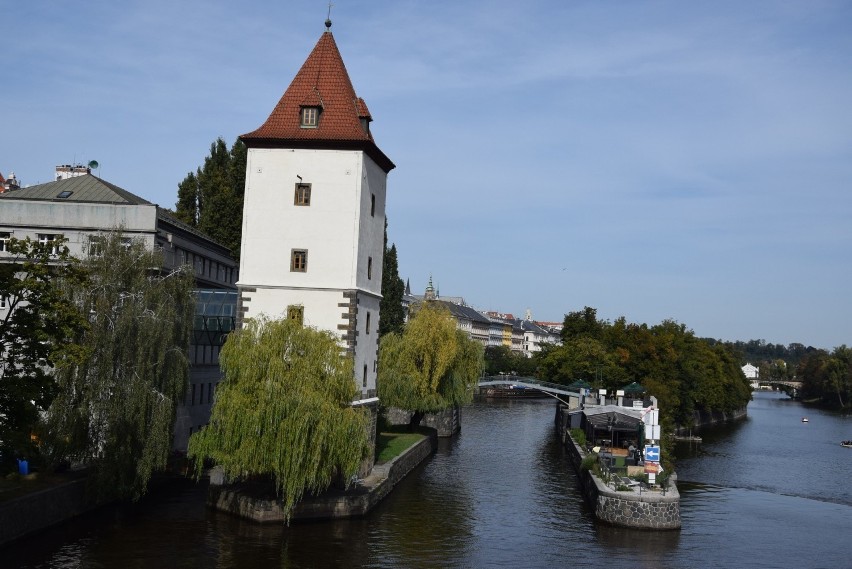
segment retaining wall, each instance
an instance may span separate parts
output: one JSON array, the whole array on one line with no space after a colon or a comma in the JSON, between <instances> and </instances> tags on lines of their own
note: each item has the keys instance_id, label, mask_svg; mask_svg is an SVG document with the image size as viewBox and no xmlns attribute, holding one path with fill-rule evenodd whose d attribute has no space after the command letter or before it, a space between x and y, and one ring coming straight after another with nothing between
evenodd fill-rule
<instances>
[{"instance_id":1,"label":"retaining wall","mask_svg":"<svg viewBox=\"0 0 852 569\"><path fill-rule=\"evenodd\" d=\"M98 507L98 503L86 495L86 479L80 479L4 502L0 504L0 546L62 522Z\"/></svg>"},{"instance_id":2,"label":"retaining wall","mask_svg":"<svg viewBox=\"0 0 852 569\"><path fill-rule=\"evenodd\" d=\"M564 428L566 421L563 406L558 406L556 420L557 429L562 428L559 434L562 438L577 475L583 496L599 520L619 526L637 529L656 530L672 530L681 528L679 497L675 482L671 481L666 493L646 491L640 494L634 491L620 492L612 489L590 471L581 469L581 463L586 454L573 440Z\"/></svg>"},{"instance_id":3,"label":"retaining wall","mask_svg":"<svg viewBox=\"0 0 852 569\"><path fill-rule=\"evenodd\" d=\"M461 423L461 410L459 406L439 412L425 414L420 424L430 428L435 429L439 437L451 437L460 431ZM394 425L408 425L414 412L396 408L388 408L385 412L385 417L389 424Z\"/></svg>"},{"instance_id":4,"label":"retaining wall","mask_svg":"<svg viewBox=\"0 0 852 569\"><path fill-rule=\"evenodd\" d=\"M730 412L716 411L695 411L693 414L693 422L692 429L743 419L747 417L747 407L743 407ZM675 429L677 435L685 435L689 433L690 427L679 427Z\"/></svg>"},{"instance_id":5,"label":"retaining wall","mask_svg":"<svg viewBox=\"0 0 852 569\"><path fill-rule=\"evenodd\" d=\"M434 434L423 439L389 462L374 466L370 475L356 486L347 490L330 489L321 495L305 497L295 508L291 516L293 521L332 519L364 516L373 508L412 470L437 450L437 438ZM242 484L231 486L218 485L222 480L213 473L207 499L208 505L222 511L261 523L283 523L287 519L279 501L273 497L256 494L249 485Z\"/></svg>"}]
</instances>

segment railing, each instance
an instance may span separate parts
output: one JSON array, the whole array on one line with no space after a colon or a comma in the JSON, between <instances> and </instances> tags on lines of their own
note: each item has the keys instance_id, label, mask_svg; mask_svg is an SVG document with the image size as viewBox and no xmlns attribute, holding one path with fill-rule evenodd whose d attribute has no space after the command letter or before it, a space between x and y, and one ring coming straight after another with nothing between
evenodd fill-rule
<instances>
[{"instance_id":1,"label":"railing","mask_svg":"<svg viewBox=\"0 0 852 569\"><path fill-rule=\"evenodd\" d=\"M570 390L566 385L547 382L542 381L532 377L499 375L497 376L484 376L480 379L479 386L506 384L504 385L514 385L523 384L535 387L543 388L566 394L570 393L579 395L579 392Z\"/></svg>"}]
</instances>

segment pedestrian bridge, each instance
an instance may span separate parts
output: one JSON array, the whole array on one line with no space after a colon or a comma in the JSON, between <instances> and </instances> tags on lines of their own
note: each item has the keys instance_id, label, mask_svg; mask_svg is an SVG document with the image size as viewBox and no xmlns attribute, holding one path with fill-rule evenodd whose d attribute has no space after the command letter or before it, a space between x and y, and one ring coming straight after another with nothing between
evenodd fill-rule
<instances>
[{"instance_id":1,"label":"pedestrian bridge","mask_svg":"<svg viewBox=\"0 0 852 569\"><path fill-rule=\"evenodd\" d=\"M567 386L559 384L544 382L531 377L500 375L495 376L483 376L478 384L479 387L503 387L516 386L536 390L560 400L559 395L572 396L580 398L580 394L578 390L570 390Z\"/></svg>"}]
</instances>

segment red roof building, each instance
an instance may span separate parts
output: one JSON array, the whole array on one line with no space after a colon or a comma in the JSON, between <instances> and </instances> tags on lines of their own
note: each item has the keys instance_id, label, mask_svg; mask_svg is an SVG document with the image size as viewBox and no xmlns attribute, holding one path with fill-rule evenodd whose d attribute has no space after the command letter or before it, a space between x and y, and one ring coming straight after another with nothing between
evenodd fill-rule
<instances>
[{"instance_id":1,"label":"red roof building","mask_svg":"<svg viewBox=\"0 0 852 569\"><path fill-rule=\"evenodd\" d=\"M249 148L288 148L362 150L376 162L386 173L396 166L376 145L369 128L372 118L365 102L356 94L333 36L329 29L323 34L295 77L265 122L257 129L240 137Z\"/></svg>"}]
</instances>

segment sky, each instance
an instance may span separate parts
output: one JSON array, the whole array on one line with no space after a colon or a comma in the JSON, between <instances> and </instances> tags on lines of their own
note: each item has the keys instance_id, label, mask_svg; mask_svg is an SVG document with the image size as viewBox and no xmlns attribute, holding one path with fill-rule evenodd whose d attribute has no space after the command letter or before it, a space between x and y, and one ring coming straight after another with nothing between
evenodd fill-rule
<instances>
[{"instance_id":1,"label":"sky","mask_svg":"<svg viewBox=\"0 0 852 569\"><path fill-rule=\"evenodd\" d=\"M356 91L369 105L375 142L397 165L388 178L388 235L398 248L400 275L420 294L431 277L443 296L461 296L474 307L554 322L588 305L603 319L652 324L675 319L700 337L804 344L827 349L852 344L852 30L852 4L847 1L675 1L334 0L331 27ZM0 0L4 37L0 53L0 174L14 173L24 186L51 181L56 164L99 162L98 176L164 207L174 207L178 182L200 165L218 136L230 144L265 120L324 31L327 0L85 2Z\"/></svg>"}]
</instances>

